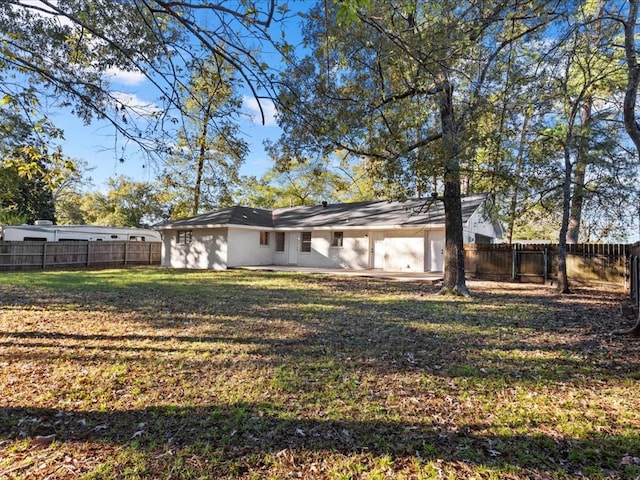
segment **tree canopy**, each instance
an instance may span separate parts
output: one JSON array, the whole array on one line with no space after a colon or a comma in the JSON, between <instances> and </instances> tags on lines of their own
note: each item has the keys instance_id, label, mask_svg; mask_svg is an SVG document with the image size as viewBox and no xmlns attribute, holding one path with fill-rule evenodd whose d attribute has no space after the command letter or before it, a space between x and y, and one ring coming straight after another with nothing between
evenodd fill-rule
<instances>
[{"instance_id":1,"label":"tree canopy","mask_svg":"<svg viewBox=\"0 0 640 480\"><path fill-rule=\"evenodd\" d=\"M312 152L342 150L367 158L375 177L384 179L383 195L399 198L423 194L435 177L434 188L440 186L446 214L445 265L444 290L467 294L464 271L461 199L464 169L475 156L472 126L485 114L495 95L495 86L509 74L510 46L534 41L538 32L554 23L563 14L558 2L515 2L509 5L472 2L409 2L402 5L379 1L350 2L352 9L320 2L308 15L305 30L305 44L310 52L289 68L283 79L281 125L284 130L283 149L289 156L298 157Z\"/></svg>"},{"instance_id":2,"label":"tree canopy","mask_svg":"<svg viewBox=\"0 0 640 480\"><path fill-rule=\"evenodd\" d=\"M4 164L22 179L51 182L74 167L54 145L59 133L49 113L57 108L70 108L87 123L98 118L112 123L117 145L134 145L166 162L161 178L160 216L193 214L244 199L261 207L312 201L433 196L444 203L446 215L445 291L466 294L461 227L461 195L483 191L497 198L502 207L491 212L507 224L508 240L553 233L562 245L583 239L612 238L633 211L626 206L637 197L637 152L640 148L636 108L640 71L636 56L638 2L537 0L498 2L413 0L399 3L370 0L319 1L303 10L300 46L283 35L293 20L288 4L274 0L226 2L143 0L121 2L114 0L10 0L0 3L0 87L2 108L29 128L24 132L15 120L19 149L5 137ZM241 189L240 166L248 150L237 124L240 88L276 103L282 136L268 147L274 166L262 177L251 176ZM134 105L110 83L114 71L143 76L154 90L145 106ZM120 180L114 180L113 190L121 190Z\"/></svg>"},{"instance_id":3,"label":"tree canopy","mask_svg":"<svg viewBox=\"0 0 640 480\"><path fill-rule=\"evenodd\" d=\"M52 108L69 107L87 123L96 118L107 120L114 126L116 134L125 142L134 143L149 153L166 152L168 134L172 134L183 113L188 112L187 99L192 98L190 81L193 66L218 58L256 98L273 96L269 64L262 60L260 53L266 43L278 47L272 38L277 32L278 20L287 14L286 4L279 5L275 0L230 3L149 1L122 2L115 0L73 0L62 2L51 0L11 0L0 3L0 92L5 97L44 112ZM144 76L153 87L155 96L146 107L128 103L127 96L112 87L110 80L115 72L127 72Z\"/></svg>"}]
</instances>

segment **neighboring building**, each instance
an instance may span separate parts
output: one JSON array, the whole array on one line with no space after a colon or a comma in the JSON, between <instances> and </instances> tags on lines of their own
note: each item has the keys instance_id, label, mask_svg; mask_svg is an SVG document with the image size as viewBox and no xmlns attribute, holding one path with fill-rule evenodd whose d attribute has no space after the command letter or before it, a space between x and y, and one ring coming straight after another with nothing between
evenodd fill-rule
<instances>
[{"instance_id":1,"label":"neighboring building","mask_svg":"<svg viewBox=\"0 0 640 480\"><path fill-rule=\"evenodd\" d=\"M443 271L444 228L444 209L441 201L432 199L416 199L403 202L377 201L287 208L271 210L237 206L181 220L160 224L154 227L163 232L162 265L175 268L216 269L256 265L293 265L309 267L363 269L418 272ZM502 227L487 216L487 195L473 195L462 199L464 242L469 243L491 243L502 237Z\"/></svg>"},{"instance_id":2,"label":"neighboring building","mask_svg":"<svg viewBox=\"0 0 640 480\"><path fill-rule=\"evenodd\" d=\"M0 226L0 240L9 241L136 241L161 242L161 236L159 232L149 229L114 227L86 225L54 225L49 221L40 220L34 225Z\"/></svg>"}]
</instances>

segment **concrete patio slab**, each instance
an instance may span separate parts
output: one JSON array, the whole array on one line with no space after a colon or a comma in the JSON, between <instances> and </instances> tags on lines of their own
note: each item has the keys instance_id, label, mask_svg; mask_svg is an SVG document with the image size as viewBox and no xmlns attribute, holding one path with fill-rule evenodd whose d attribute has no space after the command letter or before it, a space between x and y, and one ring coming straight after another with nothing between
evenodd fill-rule
<instances>
[{"instance_id":1,"label":"concrete patio slab","mask_svg":"<svg viewBox=\"0 0 640 480\"><path fill-rule=\"evenodd\" d=\"M357 277L373 278L407 282L414 281L428 282L433 284L441 282L443 278L442 272L397 272L385 271L374 269L339 269L308 267L277 265L257 265L255 266L243 266L234 268L239 269L261 271L283 271L305 273Z\"/></svg>"}]
</instances>

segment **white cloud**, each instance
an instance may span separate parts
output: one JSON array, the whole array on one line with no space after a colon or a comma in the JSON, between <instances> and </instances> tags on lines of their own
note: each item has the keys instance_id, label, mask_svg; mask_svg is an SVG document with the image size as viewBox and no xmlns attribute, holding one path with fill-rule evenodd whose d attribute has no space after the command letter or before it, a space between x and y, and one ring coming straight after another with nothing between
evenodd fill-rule
<instances>
[{"instance_id":1,"label":"white cloud","mask_svg":"<svg viewBox=\"0 0 640 480\"><path fill-rule=\"evenodd\" d=\"M158 113L162 110L156 104L144 100L134 94L121 92L111 92L111 96L117 105L126 107L127 109L136 114L142 116L150 116Z\"/></svg>"},{"instance_id":2,"label":"white cloud","mask_svg":"<svg viewBox=\"0 0 640 480\"><path fill-rule=\"evenodd\" d=\"M49 3L53 6L46 5L39 0L22 0L13 6L13 8L20 9L26 9L37 15L39 15L44 18L53 18L62 26L76 26L67 16L61 15L56 10L59 3L57 0L53 0Z\"/></svg>"},{"instance_id":3,"label":"white cloud","mask_svg":"<svg viewBox=\"0 0 640 480\"><path fill-rule=\"evenodd\" d=\"M272 101L264 99L260 99L259 104L257 98L250 96L243 96L243 107L251 117L253 123L257 125L262 125L262 112L264 115L264 125L270 127L277 126L276 116L277 112L276 108Z\"/></svg>"},{"instance_id":4,"label":"white cloud","mask_svg":"<svg viewBox=\"0 0 640 480\"><path fill-rule=\"evenodd\" d=\"M43 3L39 0L22 0L13 8L22 8L42 17L55 19L61 26L68 26L77 29L81 29L70 18L62 14L58 13L58 8L59 2L55 0L50 1L51 6ZM113 67L105 71L104 75L109 78L118 83L129 86L135 86L141 84L146 78L142 72L138 71L127 71ZM101 42L93 41L92 44L98 45Z\"/></svg>"},{"instance_id":5,"label":"white cloud","mask_svg":"<svg viewBox=\"0 0 640 480\"><path fill-rule=\"evenodd\" d=\"M110 78L119 83L130 86L135 86L140 84L144 82L146 78L142 72L138 71L127 71L112 67L105 72L105 75Z\"/></svg>"}]
</instances>

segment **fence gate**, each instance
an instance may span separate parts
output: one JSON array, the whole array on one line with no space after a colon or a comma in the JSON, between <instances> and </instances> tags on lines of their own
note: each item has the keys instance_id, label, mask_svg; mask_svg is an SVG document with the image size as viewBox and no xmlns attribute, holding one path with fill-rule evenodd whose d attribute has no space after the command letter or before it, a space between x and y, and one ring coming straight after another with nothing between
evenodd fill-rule
<instances>
[{"instance_id":1,"label":"fence gate","mask_svg":"<svg viewBox=\"0 0 640 480\"><path fill-rule=\"evenodd\" d=\"M512 279L515 280L540 281L544 283L549 279L549 255L548 248L544 247L533 248L526 245L513 245Z\"/></svg>"},{"instance_id":2,"label":"fence gate","mask_svg":"<svg viewBox=\"0 0 640 480\"><path fill-rule=\"evenodd\" d=\"M506 281L510 280L535 283L543 283L557 278L558 244L466 244L465 249L465 266L467 274L480 278ZM629 255L634 247L624 244L567 244L567 271L570 281L596 281L627 285L629 278ZM640 258L640 246L635 246L636 250L635 255ZM636 283L640 283L639 277Z\"/></svg>"}]
</instances>

